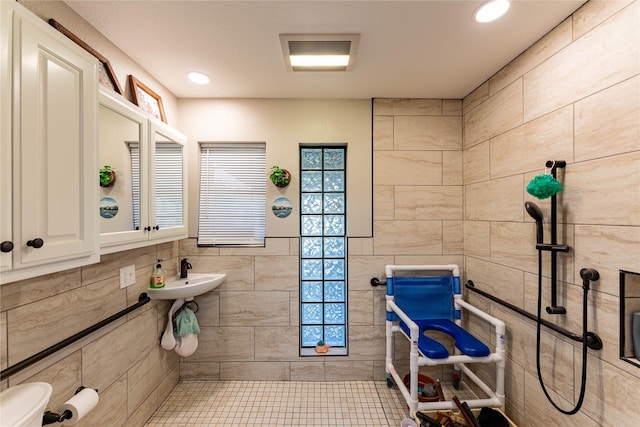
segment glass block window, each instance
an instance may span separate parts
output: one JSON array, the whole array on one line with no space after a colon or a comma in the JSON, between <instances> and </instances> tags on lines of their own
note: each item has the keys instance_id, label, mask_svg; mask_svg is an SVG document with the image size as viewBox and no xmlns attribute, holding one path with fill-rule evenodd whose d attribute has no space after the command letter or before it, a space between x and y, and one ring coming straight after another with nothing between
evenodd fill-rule
<instances>
[{"instance_id":1,"label":"glass block window","mask_svg":"<svg viewBox=\"0 0 640 427\"><path fill-rule=\"evenodd\" d=\"M347 284L346 205L346 146L316 147L302 146L300 150L301 165L300 170L300 209L301 215L300 264L300 340L302 349L315 347L318 341L322 340L333 348L347 349Z\"/></svg>"}]
</instances>

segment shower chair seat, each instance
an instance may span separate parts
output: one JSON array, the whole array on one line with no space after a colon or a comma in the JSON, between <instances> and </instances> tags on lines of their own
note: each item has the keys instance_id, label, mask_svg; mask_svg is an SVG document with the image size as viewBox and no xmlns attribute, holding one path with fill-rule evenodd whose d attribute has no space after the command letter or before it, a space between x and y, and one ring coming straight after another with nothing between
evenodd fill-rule
<instances>
[{"instance_id":1,"label":"shower chair seat","mask_svg":"<svg viewBox=\"0 0 640 427\"><path fill-rule=\"evenodd\" d=\"M490 349L484 343L462 328L450 319L418 319L414 321L419 329L418 350L425 356L432 359L444 359L449 357L449 352L445 346L438 341L427 336L424 333L430 330L441 332L454 338L455 347L463 354L475 357L481 357L490 355ZM404 322L400 322L400 326L406 336L410 336L410 329Z\"/></svg>"},{"instance_id":2,"label":"shower chair seat","mask_svg":"<svg viewBox=\"0 0 640 427\"><path fill-rule=\"evenodd\" d=\"M418 399L418 375L420 366L453 365L453 369L458 370L471 382L476 384L489 398L468 399L466 403L472 408L491 407L504 409L505 326L503 322L462 299L458 265L415 265L405 266L387 265L385 269L387 290L386 301L386 368L388 385L396 384L402 393L411 412L427 410L456 409L455 403L451 401L423 402ZM462 312L473 314L478 319L488 323L495 332L495 340L492 344L493 351L484 343L462 327ZM406 385L394 366L394 338L396 334L408 339L411 344L409 354L409 384ZM468 366L476 363L495 364L495 382L492 388L477 376ZM430 330L442 333L453 339L455 348L448 348L436 338L426 336Z\"/></svg>"}]
</instances>

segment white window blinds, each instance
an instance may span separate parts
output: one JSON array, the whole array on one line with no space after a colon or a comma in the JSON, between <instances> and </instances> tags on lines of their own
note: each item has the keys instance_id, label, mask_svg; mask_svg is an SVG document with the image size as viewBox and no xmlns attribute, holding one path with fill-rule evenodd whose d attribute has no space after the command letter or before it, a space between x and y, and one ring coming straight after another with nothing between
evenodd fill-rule
<instances>
[{"instance_id":1,"label":"white window blinds","mask_svg":"<svg viewBox=\"0 0 640 427\"><path fill-rule=\"evenodd\" d=\"M201 143L201 161L198 245L264 245L266 214L266 160L264 143Z\"/></svg>"},{"instance_id":2,"label":"white window blinds","mask_svg":"<svg viewBox=\"0 0 640 427\"><path fill-rule=\"evenodd\" d=\"M183 198L183 168L182 145L171 143L156 143L155 150L155 205L156 225L162 228L177 226L181 226L183 222L183 208L182 204Z\"/></svg>"},{"instance_id":3,"label":"white window blinds","mask_svg":"<svg viewBox=\"0 0 640 427\"><path fill-rule=\"evenodd\" d=\"M154 225L163 228L182 225L183 180L182 161L182 145L170 143L157 143L155 149L155 198L156 220ZM140 204L141 200L140 187L140 149L138 143L129 143L129 147L131 160L133 221L135 230L139 230L141 226L141 215Z\"/></svg>"},{"instance_id":4,"label":"white window blinds","mask_svg":"<svg viewBox=\"0 0 640 427\"><path fill-rule=\"evenodd\" d=\"M134 229L139 230L141 226L140 209L141 196L140 191L140 149L138 143L129 143L129 147L131 160L131 175L132 195L133 221Z\"/></svg>"}]
</instances>

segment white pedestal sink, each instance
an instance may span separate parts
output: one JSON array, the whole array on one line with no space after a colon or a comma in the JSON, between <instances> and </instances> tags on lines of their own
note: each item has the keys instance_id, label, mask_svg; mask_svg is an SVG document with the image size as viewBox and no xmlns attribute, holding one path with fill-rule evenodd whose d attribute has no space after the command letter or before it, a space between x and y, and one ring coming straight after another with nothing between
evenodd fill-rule
<instances>
[{"instance_id":1,"label":"white pedestal sink","mask_svg":"<svg viewBox=\"0 0 640 427\"><path fill-rule=\"evenodd\" d=\"M163 288L151 288L147 289L147 293L151 299L190 299L194 297L210 291L216 288L224 282L226 278L226 274L199 274L189 274L188 278L183 278L175 277L168 280Z\"/></svg>"},{"instance_id":2,"label":"white pedestal sink","mask_svg":"<svg viewBox=\"0 0 640 427\"><path fill-rule=\"evenodd\" d=\"M42 418L52 393L52 385L42 382L34 382L32 383L26 383L10 387L0 393L0 426L5 427L38 427L42 426Z\"/></svg>"}]
</instances>

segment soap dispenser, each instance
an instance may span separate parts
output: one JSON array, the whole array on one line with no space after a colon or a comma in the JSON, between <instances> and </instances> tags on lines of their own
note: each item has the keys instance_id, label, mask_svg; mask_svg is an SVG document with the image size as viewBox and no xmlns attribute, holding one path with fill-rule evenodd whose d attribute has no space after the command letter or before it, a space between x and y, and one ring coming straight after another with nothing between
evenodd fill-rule
<instances>
[{"instance_id":1,"label":"soap dispenser","mask_svg":"<svg viewBox=\"0 0 640 427\"><path fill-rule=\"evenodd\" d=\"M150 280L150 288L163 288L165 285L165 275L162 269L161 263L162 259L158 259L158 261L153 270Z\"/></svg>"}]
</instances>

